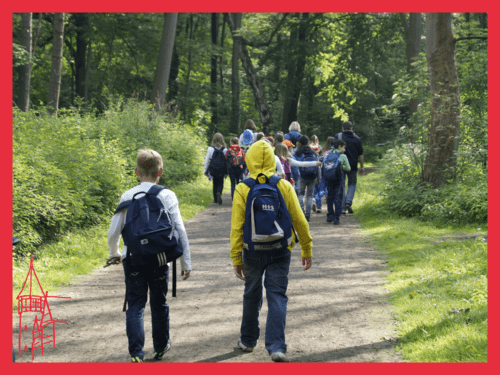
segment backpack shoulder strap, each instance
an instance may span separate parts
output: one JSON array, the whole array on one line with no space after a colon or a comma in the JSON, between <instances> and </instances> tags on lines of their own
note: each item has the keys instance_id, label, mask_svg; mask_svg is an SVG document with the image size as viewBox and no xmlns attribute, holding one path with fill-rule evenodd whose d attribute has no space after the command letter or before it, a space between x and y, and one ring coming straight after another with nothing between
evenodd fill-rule
<instances>
[{"instance_id":1,"label":"backpack shoulder strap","mask_svg":"<svg viewBox=\"0 0 500 375\"><path fill-rule=\"evenodd\" d=\"M132 200L128 200L120 203L118 207L116 209L114 213L115 214L124 209L128 207L132 202Z\"/></svg>"},{"instance_id":2,"label":"backpack shoulder strap","mask_svg":"<svg viewBox=\"0 0 500 375\"><path fill-rule=\"evenodd\" d=\"M162 190L167 189L165 186L159 185L154 185L148 190L147 194L149 194L157 196ZM133 201L133 199L129 200L127 200L120 203L118 207L116 209L114 213L115 214L124 209L128 207ZM139 192L135 194L143 193L145 192L143 192Z\"/></svg>"},{"instance_id":3,"label":"backpack shoulder strap","mask_svg":"<svg viewBox=\"0 0 500 375\"><path fill-rule=\"evenodd\" d=\"M269 178L269 184L273 186L277 187L277 185L279 181L280 179L281 181L281 177L277 176L278 175L274 175Z\"/></svg>"},{"instance_id":4,"label":"backpack shoulder strap","mask_svg":"<svg viewBox=\"0 0 500 375\"><path fill-rule=\"evenodd\" d=\"M248 178L242 181L242 182L248 186L250 188L254 187L256 185L256 181L255 180L251 178Z\"/></svg>"},{"instance_id":5,"label":"backpack shoulder strap","mask_svg":"<svg viewBox=\"0 0 500 375\"><path fill-rule=\"evenodd\" d=\"M155 184L149 189L147 193L151 195L153 195L157 196L162 190L167 189L166 187L161 185L157 185Z\"/></svg>"}]
</instances>

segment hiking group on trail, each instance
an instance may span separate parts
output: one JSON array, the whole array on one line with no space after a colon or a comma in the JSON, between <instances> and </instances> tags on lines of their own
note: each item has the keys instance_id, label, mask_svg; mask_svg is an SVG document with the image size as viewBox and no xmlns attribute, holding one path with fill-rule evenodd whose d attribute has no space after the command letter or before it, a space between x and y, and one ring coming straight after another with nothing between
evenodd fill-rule
<instances>
[{"instance_id":1,"label":"hiking group on trail","mask_svg":"<svg viewBox=\"0 0 500 375\"><path fill-rule=\"evenodd\" d=\"M243 298L243 312L240 335L237 345L243 352L252 352L260 336L260 314L265 286L268 305L268 313L265 334L265 347L273 362L287 362L285 335L288 277L292 249L299 241L304 272L312 266L312 239L309 229L311 211L321 214L321 198L327 195L327 221L339 226L341 214L347 209L351 214L356 182L356 177L351 177L359 159L361 175L364 161L361 140L352 131L352 123L343 123L343 132L328 138L324 148L320 147L316 136L308 137L300 133L300 124L295 121L289 126L289 133L277 132L274 138L258 133L254 121L247 120L243 134L230 139L231 146L227 148L222 134L216 132L205 157L204 173L213 183L213 204L222 204L223 180L229 175L231 182L232 214L230 228L231 255L235 276L245 282ZM140 180L140 184L124 193L112 219L108 235L110 264L123 263L126 288L125 304L128 347L132 362L144 362L144 310L149 289L152 320L154 359L159 361L171 347L169 331L169 308L166 297L168 287L169 263L180 257L183 280L188 279L191 273L191 260L188 240L175 194L166 188L157 184L163 172L163 160L155 150L143 149L138 153L135 171ZM348 194L344 194L345 187L344 172L348 174ZM121 254L119 248L120 235L125 242Z\"/></svg>"}]
</instances>

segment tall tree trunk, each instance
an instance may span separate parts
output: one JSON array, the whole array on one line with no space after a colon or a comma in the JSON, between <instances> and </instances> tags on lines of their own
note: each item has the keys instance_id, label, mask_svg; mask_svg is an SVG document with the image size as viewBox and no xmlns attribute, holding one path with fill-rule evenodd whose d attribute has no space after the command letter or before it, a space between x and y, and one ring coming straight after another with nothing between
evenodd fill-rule
<instances>
[{"instance_id":1,"label":"tall tree trunk","mask_svg":"<svg viewBox=\"0 0 500 375\"><path fill-rule=\"evenodd\" d=\"M269 129L269 125L273 122L270 110L266 100L256 72L250 58L248 50L245 44L241 42L239 53L241 61L254 95L255 103L257 110L258 110L263 129L263 132L267 134ZM230 17L228 17L228 22L234 37L235 26Z\"/></svg>"},{"instance_id":2,"label":"tall tree trunk","mask_svg":"<svg viewBox=\"0 0 500 375\"><path fill-rule=\"evenodd\" d=\"M220 83L221 89L223 86L223 53L221 53L220 56L219 67L219 71ZM220 37L221 43L220 41L221 50L224 46L225 30L225 26L224 17L222 19L222 24L221 39Z\"/></svg>"},{"instance_id":3,"label":"tall tree trunk","mask_svg":"<svg viewBox=\"0 0 500 375\"><path fill-rule=\"evenodd\" d=\"M182 105L182 111L184 118L186 117L188 105L188 100L190 81L190 76L192 68L192 44L194 24L194 18L192 12L189 19L189 34L188 61L188 65L186 77L186 82L185 86L186 86L184 98L184 102Z\"/></svg>"},{"instance_id":4,"label":"tall tree trunk","mask_svg":"<svg viewBox=\"0 0 500 375\"><path fill-rule=\"evenodd\" d=\"M155 106L155 110L159 112L163 107L165 103L166 89L167 89L174 43L178 13L165 13L164 18L164 23L161 42L159 57L156 70L154 86L151 99L151 103Z\"/></svg>"},{"instance_id":5,"label":"tall tree trunk","mask_svg":"<svg viewBox=\"0 0 500 375\"><path fill-rule=\"evenodd\" d=\"M421 13L410 13L409 23L407 22L405 14L401 12L401 20L407 36L406 46L407 64L407 72L413 76L417 73L415 68L411 65L418 57L421 50L422 22ZM413 135L412 130L414 123L414 118L421 100L411 97L409 105L409 118L408 125L410 129L410 134L409 139L410 143L413 143Z\"/></svg>"},{"instance_id":6,"label":"tall tree trunk","mask_svg":"<svg viewBox=\"0 0 500 375\"><path fill-rule=\"evenodd\" d=\"M89 107L88 106L88 90L90 75L90 69L92 54L92 40L93 32L91 19L91 15L89 12L88 17L89 38L88 45L88 49L86 66L85 77L84 92L84 96L85 108Z\"/></svg>"},{"instance_id":7,"label":"tall tree trunk","mask_svg":"<svg viewBox=\"0 0 500 375\"><path fill-rule=\"evenodd\" d=\"M27 112L29 108L30 90L31 67L32 53L32 13L21 13L21 30L20 34L21 44L26 50L28 54L29 58L29 62L25 65L20 68L20 80L18 100L18 106L22 111Z\"/></svg>"},{"instance_id":8,"label":"tall tree trunk","mask_svg":"<svg viewBox=\"0 0 500 375\"><path fill-rule=\"evenodd\" d=\"M218 57L215 49L218 45L217 41L218 27L218 13L211 13L211 30L212 46L214 50L211 57L211 108L212 112L211 121L211 135L216 132L218 121L217 94L217 63Z\"/></svg>"},{"instance_id":9,"label":"tall tree trunk","mask_svg":"<svg viewBox=\"0 0 500 375\"><path fill-rule=\"evenodd\" d=\"M452 13L426 13L426 56L428 65L431 90L433 96L431 107L431 122L429 130L429 145L423 172L423 180L430 183L436 188L442 187L448 178L454 175L456 166L456 156L459 134L459 92L458 79L455 56L454 39L452 29Z\"/></svg>"},{"instance_id":10,"label":"tall tree trunk","mask_svg":"<svg viewBox=\"0 0 500 375\"><path fill-rule=\"evenodd\" d=\"M285 89L282 118L282 129L285 133L288 132L289 126L293 121L297 121L297 113L292 111L292 103L294 92L294 87L296 83L296 70L297 66L295 53L297 52L298 37L299 33L297 24L295 23L292 27L290 34L288 49L291 56L287 59L287 77ZM294 13L293 17L296 19L300 16Z\"/></svg>"},{"instance_id":11,"label":"tall tree trunk","mask_svg":"<svg viewBox=\"0 0 500 375\"><path fill-rule=\"evenodd\" d=\"M58 109L59 98L61 81L62 63L64 36L64 23L65 13L54 13L53 32L53 39L52 60L49 84L48 103L48 113L51 114L57 113Z\"/></svg>"},{"instance_id":12,"label":"tall tree trunk","mask_svg":"<svg viewBox=\"0 0 500 375\"><path fill-rule=\"evenodd\" d=\"M86 52L88 41L87 42L88 32L88 21L86 13L74 13L73 15L75 20L76 36L75 68L75 91L77 96L84 98L85 96L85 92L84 87L85 83L86 63Z\"/></svg>"},{"instance_id":13,"label":"tall tree trunk","mask_svg":"<svg viewBox=\"0 0 500 375\"><path fill-rule=\"evenodd\" d=\"M232 66L232 73L231 77L232 81L232 95L231 118L231 128L232 132L239 135L241 131L240 126L241 118L240 111L240 97L239 66L239 53L241 41L241 36L235 34L233 37ZM230 13L227 17L233 17L234 26L237 31L241 28L241 20L242 16L241 13Z\"/></svg>"}]
</instances>

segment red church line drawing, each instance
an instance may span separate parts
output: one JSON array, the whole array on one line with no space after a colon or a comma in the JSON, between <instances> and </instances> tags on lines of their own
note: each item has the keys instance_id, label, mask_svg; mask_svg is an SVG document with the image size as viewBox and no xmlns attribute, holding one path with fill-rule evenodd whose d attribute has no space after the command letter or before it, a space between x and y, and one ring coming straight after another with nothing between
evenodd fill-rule
<instances>
[{"instance_id":1,"label":"red church line drawing","mask_svg":"<svg viewBox=\"0 0 500 375\"><path fill-rule=\"evenodd\" d=\"M33 255L31 255L30 267L22 288L16 298L18 302L19 328L19 357L21 357L21 333L23 328L22 323L22 313L29 312L41 313L41 319L36 315L33 325L32 332L32 339L31 348L33 361L35 350L40 348L42 356L44 345L52 342L55 348L55 323L67 323L67 321L54 320L48 302L48 298L55 298L70 299L71 297L48 296L48 292L44 293L42 286L39 280L33 265ZM33 295L33 277L34 277L40 289L42 295ZM49 328L52 326L51 334L44 336L44 328ZM23 293L29 278L29 294L23 294ZM27 331L27 324L23 327ZM27 351L27 345L24 350Z\"/></svg>"}]
</instances>

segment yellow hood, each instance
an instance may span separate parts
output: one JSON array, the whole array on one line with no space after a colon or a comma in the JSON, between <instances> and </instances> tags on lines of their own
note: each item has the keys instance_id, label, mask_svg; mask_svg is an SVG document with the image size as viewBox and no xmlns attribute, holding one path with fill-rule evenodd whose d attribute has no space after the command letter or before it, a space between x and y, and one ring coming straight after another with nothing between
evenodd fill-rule
<instances>
[{"instance_id":1,"label":"yellow hood","mask_svg":"<svg viewBox=\"0 0 500 375\"><path fill-rule=\"evenodd\" d=\"M269 177L274 175L276 166L274 154L271 146L265 141L261 140L256 142L250 147L245 156L247 167L250 173L250 178L256 179L258 174L262 173Z\"/></svg>"}]
</instances>

